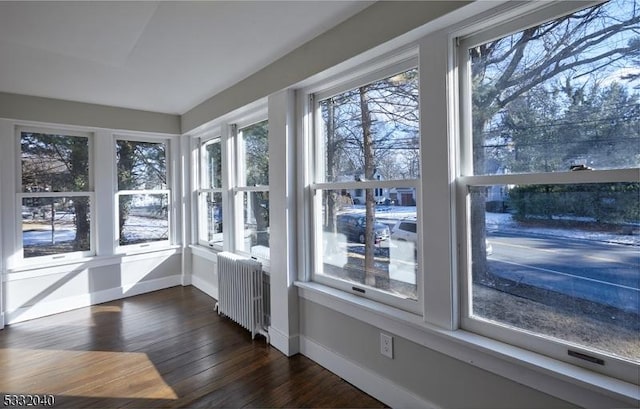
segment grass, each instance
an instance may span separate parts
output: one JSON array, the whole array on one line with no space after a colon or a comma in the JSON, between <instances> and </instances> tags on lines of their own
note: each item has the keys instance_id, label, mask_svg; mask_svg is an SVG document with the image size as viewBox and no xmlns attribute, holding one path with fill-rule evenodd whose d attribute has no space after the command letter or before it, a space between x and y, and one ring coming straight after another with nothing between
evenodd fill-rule
<instances>
[{"instance_id":1,"label":"grass","mask_svg":"<svg viewBox=\"0 0 640 409\"><path fill-rule=\"evenodd\" d=\"M640 363L640 316L602 305L557 294L541 293L536 295L534 291L523 291L523 295L517 295L479 284L473 284L473 309L476 316L511 326L595 349ZM540 299L535 300L530 295Z\"/></svg>"}]
</instances>

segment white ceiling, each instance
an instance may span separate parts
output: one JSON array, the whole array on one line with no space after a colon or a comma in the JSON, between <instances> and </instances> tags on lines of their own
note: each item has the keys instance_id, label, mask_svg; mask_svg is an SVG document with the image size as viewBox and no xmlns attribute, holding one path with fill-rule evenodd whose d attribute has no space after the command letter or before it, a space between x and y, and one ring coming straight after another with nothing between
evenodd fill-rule
<instances>
[{"instance_id":1,"label":"white ceiling","mask_svg":"<svg viewBox=\"0 0 640 409\"><path fill-rule=\"evenodd\" d=\"M201 2L171 1L147 2L19 2L0 2L0 91L5 92L177 114L181 114L210 97L248 76L370 5L371 1L218 1Z\"/></svg>"}]
</instances>

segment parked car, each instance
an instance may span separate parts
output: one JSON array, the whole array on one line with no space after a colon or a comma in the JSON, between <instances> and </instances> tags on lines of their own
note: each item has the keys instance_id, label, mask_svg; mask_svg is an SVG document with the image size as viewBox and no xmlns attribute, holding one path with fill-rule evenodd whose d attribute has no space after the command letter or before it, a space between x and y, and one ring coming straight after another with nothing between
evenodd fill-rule
<instances>
[{"instance_id":1,"label":"parked car","mask_svg":"<svg viewBox=\"0 0 640 409\"><path fill-rule=\"evenodd\" d=\"M366 224L364 215L358 214L342 214L337 216L337 229L338 233L346 234L347 240L357 242L364 244L366 239L365 232ZM375 243L377 244L384 240L388 240L390 236L390 231L388 226L382 223L376 222L374 224Z\"/></svg>"},{"instance_id":2,"label":"parked car","mask_svg":"<svg viewBox=\"0 0 640 409\"><path fill-rule=\"evenodd\" d=\"M404 241L409 241L415 243L417 240L417 224L415 219L402 219L397 221L391 232L391 240ZM490 256L493 252L492 244L485 238L486 254Z\"/></svg>"},{"instance_id":3,"label":"parked car","mask_svg":"<svg viewBox=\"0 0 640 409\"><path fill-rule=\"evenodd\" d=\"M393 228L390 236L392 240L416 242L417 240L417 227L416 220L405 219L405 220L398 220Z\"/></svg>"}]
</instances>

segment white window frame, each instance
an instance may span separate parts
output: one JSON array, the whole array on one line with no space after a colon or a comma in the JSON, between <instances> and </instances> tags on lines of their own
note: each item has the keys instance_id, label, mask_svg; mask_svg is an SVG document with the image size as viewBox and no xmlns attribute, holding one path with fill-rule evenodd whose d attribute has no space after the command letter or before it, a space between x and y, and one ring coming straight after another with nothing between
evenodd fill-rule
<instances>
[{"instance_id":1,"label":"white window frame","mask_svg":"<svg viewBox=\"0 0 640 409\"><path fill-rule=\"evenodd\" d=\"M197 210L195 214L197 230L197 242L199 245L221 251L224 249L224 229L223 232L223 245L217 245L205 239L207 236L208 224L206 208L202 201L202 196L212 193L219 193L222 195L223 213L226 206L224 206L225 200L224 187L226 184L225 178L227 171L225 165L225 157L224 144L219 130L215 131L198 138L197 157L198 168L196 182L196 202ZM205 174L206 164L206 154L205 145L210 143L219 143L221 146L221 161L222 165L221 186L216 187L204 186L208 180Z\"/></svg>"},{"instance_id":2,"label":"white window frame","mask_svg":"<svg viewBox=\"0 0 640 409\"><path fill-rule=\"evenodd\" d=\"M214 252L227 251L248 257L253 257L261 262L265 271L269 269L269 259L253 255L243 250L242 240L244 228L242 195L246 192L258 191L269 192L269 186L246 186L240 178L244 164L241 156L242 148L240 139L237 134L239 130L263 121L268 120L267 98L254 102L212 121L189 136L194 140L193 151L193 156L197 162L198 169L192 175L192 182L195 189L196 205L193 206L193 222L198 226L198 230L206 227L206 223L200 203L200 195L209 192L222 192L222 198L223 242L222 246L212 245L203 239L199 230L192 241L200 247L206 248ZM204 143L218 138L221 144L222 162L222 187L213 189L204 189L203 184L203 169L202 152Z\"/></svg>"},{"instance_id":3,"label":"white window frame","mask_svg":"<svg viewBox=\"0 0 640 409\"><path fill-rule=\"evenodd\" d=\"M268 121L268 116L265 110L261 110L250 115L244 117L229 125L229 130L233 145L233 169L232 185L230 201L232 204L234 216L233 220L234 226L233 244L232 249L236 253L255 258L267 265L269 264L269 259L256 254L252 254L244 249L244 218L243 216L244 212L243 197L245 193L256 192L269 192L269 185L250 186L246 186L245 173L245 160L242 134L241 130L261 122Z\"/></svg>"},{"instance_id":4,"label":"white window frame","mask_svg":"<svg viewBox=\"0 0 640 409\"><path fill-rule=\"evenodd\" d=\"M460 328L513 345L537 352L550 357L630 382L637 382L638 364L581 345L577 345L528 331L518 329L472 317L471 313L472 291L471 265L470 188L494 185L526 185L637 182L640 174L640 168L597 170L585 172L558 172L494 175L474 175L472 160L471 103L470 64L468 57L468 49L476 46L589 6L589 3L567 2L563 3L542 4L536 9L515 18L507 13L488 27L486 22L480 25L466 27L459 35L459 46L453 62L452 72L457 72L460 90L458 113L460 119L459 134L458 161L456 184L459 259L461 295L460 304ZM568 349L573 351L604 360L605 365L596 364L568 355Z\"/></svg>"},{"instance_id":5,"label":"white window frame","mask_svg":"<svg viewBox=\"0 0 640 409\"><path fill-rule=\"evenodd\" d=\"M18 265L27 266L52 262L71 261L90 257L96 255L96 236L95 231L96 211L94 173L95 175L94 146L94 133L70 129L30 126L17 126L15 135L16 145L16 187L16 218L15 245L18 256L17 261ZM22 132L29 132L43 134L77 137L86 137L88 141L89 183L89 189L85 192L22 192L21 137ZM86 251L75 251L51 255L25 258L24 253L22 231L22 199L27 198L39 198L84 197L88 197L90 206L90 249Z\"/></svg>"},{"instance_id":6,"label":"white window frame","mask_svg":"<svg viewBox=\"0 0 640 409\"><path fill-rule=\"evenodd\" d=\"M422 176L417 179L382 181L324 182L324 157L320 101L364 85L416 68L420 71L416 47L412 46L370 62L365 70L361 67L337 75L302 89L298 96L304 100L300 102L306 115L302 126L304 138L302 146L302 170L298 173L305 176L303 183L306 206L306 228L303 233L307 239L304 254L307 255L303 263L308 274L300 278L306 281L311 281L395 307L414 314L422 314L424 310L424 269L422 259L422 226L418 221L416 247L417 253L416 300L405 299L375 288L366 287L364 295L360 289L362 285L321 274L323 261L319 255L318 243L322 243L322 192L328 190L376 189L381 188L385 189L401 187L414 188L418 199L416 210L416 219L421 221L422 211ZM424 149L421 136L421 156ZM421 161L420 175L424 174Z\"/></svg>"},{"instance_id":7,"label":"white window frame","mask_svg":"<svg viewBox=\"0 0 640 409\"><path fill-rule=\"evenodd\" d=\"M115 254L132 253L140 251L149 251L168 248L171 244L173 235L173 204L174 202L172 190L172 143L171 138L156 136L119 134L114 134L112 141L112 155L114 167L113 179L114 193L113 198ZM136 142L157 143L161 143L165 145L166 188L149 190L144 189L136 190L119 190L118 186L116 144L121 140ZM125 245L120 245L120 236L118 227L119 215L119 198L123 195L143 195L146 194L167 194L167 239L142 243L129 244Z\"/></svg>"}]
</instances>

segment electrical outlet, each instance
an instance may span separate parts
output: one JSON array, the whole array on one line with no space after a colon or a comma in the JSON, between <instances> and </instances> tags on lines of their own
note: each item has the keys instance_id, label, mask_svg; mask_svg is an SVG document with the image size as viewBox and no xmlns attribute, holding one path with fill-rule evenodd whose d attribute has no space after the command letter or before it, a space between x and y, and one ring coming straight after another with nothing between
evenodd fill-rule
<instances>
[{"instance_id":1,"label":"electrical outlet","mask_svg":"<svg viewBox=\"0 0 640 409\"><path fill-rule=\"evenodd\" d=\"M389 335L382 333L380 333L380 353L385 356L389 358L393 359L393 337Z\"/></svg>"}]
</instances>

